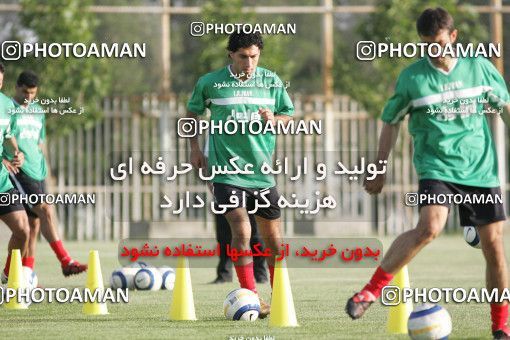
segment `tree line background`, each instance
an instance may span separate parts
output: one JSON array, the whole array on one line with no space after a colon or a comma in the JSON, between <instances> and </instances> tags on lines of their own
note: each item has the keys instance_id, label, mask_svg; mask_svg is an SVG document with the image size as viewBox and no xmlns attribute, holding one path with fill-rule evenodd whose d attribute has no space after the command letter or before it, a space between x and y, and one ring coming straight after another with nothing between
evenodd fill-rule
<instances>
[{"instance_id":1,"label":"tree line background","mask_svg":"<svg viewBox=\"0 0 510 340\"><path fill-rule=\"evenodd\" d=\"M40 95L46 97L70 96L75 104L85 106L87 114L82 116L50 117L48 129L50 134L67 134L76 126L90 126L101 117L101 98L115 96L139 96L149 93L161 93L161 17L156 14L99 14L86 11L89 5L161 6L160 0L81 0L48 0L43 2L34 0L9 1L21 4L21 12L0 12L0 40L100 43L129 42L147 43L147 57L138 59L50 59L26 58L22 60L5 62L7 68L3 92L12 96L16 76L22 69L31 69L40 74L42 80ZM172 6L201 6L201 13L196 15L174 15L171 19L171 92L186 98L200 75L228 64L226 45L228 36L214 35L191 37L188 26L194 21L215 22L296 23L298 34L290 36L277 35L265 37L265 47L260 60L260 65L276 71L284 81L290 81L289 94L322 94L321 45L322 15L317 13L265 15L241 12L242 6L266 6L321 5L320 0L279 1L229 0L201 1L174 0ZM334 5L376 4L376 12L368 14L334 14L334 83L335 93L348 95L360 103L370 114L377 116L393 89L397 74L415 60L403 58L384 58L369 62L358 61L355 57L356 41L363 40L402 42L419 42L414 21L426 7L443 6L453 15L461 42L489 42L489 16L477 14L474 10L463 9L458 5L487 5L487 1L465 1L375 0L355 1L337 0ZM506 55L510 54L510 25L504 25L505 49ZM510 56L505 62L505 69L510 70ZM510 22L510 15L505 15L505 22ZM510 80L510 72L506 72L506 80Z\"/></svg>"}]
</instances>

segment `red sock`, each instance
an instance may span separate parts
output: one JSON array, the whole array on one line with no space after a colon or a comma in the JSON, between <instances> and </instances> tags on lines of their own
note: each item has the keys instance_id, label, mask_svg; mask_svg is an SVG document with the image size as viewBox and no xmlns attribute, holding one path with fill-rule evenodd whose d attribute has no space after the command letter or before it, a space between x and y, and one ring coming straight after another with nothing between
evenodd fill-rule
<instances>
[{"instance_id":1,"label":"red sock","mask_svg":"<svg viewBox=\"0 0 510 340\"><path fill-rule=\"evenodd\" d=\"M272 289L273 286L274 270L274 266L270 265L268 265L270 276L270 283Z\"/></svg>"},{"instance_id":2,"label":"red sock","mask_svg":"<svg viewBox=\"0 0 510 340\"><path fill-rule=\"evenodd\" d=\"M506 327L508 316L508 304L503 305L499 305L492 303L490 305L491 309L492 331L495 331L503 329Z\"/></svg>"},{"instance_id":3,"label":"red sock","mask_svg":"<svg viewBox=\"0 0 510 340\"><path fill-rule=\"evenodd\" d=\"M245 265L234 265L241 287L244 288L248 289L256 293L257 293L255 283L253 264L253 262L251 262Z\"/></svg>"},{"instance_id":4,"label":"red sock","mask_svg":"<svg viewBox=\"0 0 510 340\"><path fill-rule=\"evenodd\" d=\"M61 264L63 265L67 265L71 260L71 258L66 250L63 245L61 240L59 240L50 243L51 248L52 248Z\"/></svg>"},{"instance_id":5,"label":"red sock","mask_svg":"<svg viewBox=\"0 0 510 340\"><path fill-rule=\"evenodd\" d=\"M34 267L35 259L34 257L23 257L22 260L22 265L31 268L33 271Z\"/></svg>"},{"instance_id":6,"label":"red sock","mask_svg":"<svg viewBox=\"0 0 510 340\"><path fill-rule=\"evenodd\" d=\"M370 281L363 289L363 290L367 290L370 292L377 298L380 296L382 288L387 285L392 279L394 275L387 273L379 266L376 270L372 277Z\"/></svg>"},{"instance_id":7,"label":"red sock","mask_svg":"<svg viewBox=\"0 0 510 340\"><path fill-rule=\"evenodd\" d=\"M4 273L7 277L9 273L11 259L11 255L9 254L7 257L7 258L4 269Z\"/></svg>"}]
</instances>

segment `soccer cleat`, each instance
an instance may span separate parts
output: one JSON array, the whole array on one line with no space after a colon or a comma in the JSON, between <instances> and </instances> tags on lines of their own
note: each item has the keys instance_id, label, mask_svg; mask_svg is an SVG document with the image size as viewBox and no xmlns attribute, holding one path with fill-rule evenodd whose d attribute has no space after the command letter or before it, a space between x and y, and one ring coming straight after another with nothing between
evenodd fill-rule
<instances>
[{"instance_id":1,"label":"soccer cleat","mask_svg":"<svg viewBox=\"0 0 510 340\"><path fill-rule=\"evenodd\" d=\"M345 308L346 313L354 320L362 317L365 312L370 306L374 302L376 301L376 297L372 293L367 290L362 290L361 292L357 293L352 297L348 301Z\"/></svg>"},{"instance_id":2,"label":"soccer cleat","mask_svg":"<svg viewBox=\"0 0 510 340\"><path fill-rule=\"evenodd\" d=\"M506 325L503 329L497 330L492 332L493 336L493 339L497 340L504 339L510 339L510 330Z\"/></svg>"},{"instance_id":3,"label":"soccer cleat","mask_svg":"<svg viewBox=\"0 0 510 340\"><path fill-rule=\"evenodd\" d=\"M208 283L211 284L221 284L229 282L232 282L232 279L229 280L222 277L217 277L216 279Z\"/></svg>"},{"instance_id":4,"label":"soccer cleat","mask_svg":"<svg viewBox=\"0 0 510 340\"><path fill-rule=\"evenodd\" d=\"M71 275L73 275L81 273L87 270L88 266L85 264L81 264L77 261L72 260L66 265L62 265L62 271L64 276L67 277Z\"/></svg>"},{"instance_id":5,"label":"soccer cleat","mask_svg":"<svg viewBox=\"0 0 510 340\"><path fill-rule=\"evenodd\" d=\"M268 278L263 276L259 277L255 276L256 283L260 284L264 284L268 282Z\"/></svg>"},{"instance_id":6,"label":"soccer cleat","mask_svg":"<svg viewBox=\"0 0 510 340\"><path fill-rule=\"evenodd\" d=\"M0 277L1 281L2 284L7 284L8 282L8 276L6 275L5 274L3 270Z\"/></svg>"},{"instance_id":7,"label":"soccer cleat","mask_svg":"<svg viewBox=\"0 0 510 340\"><path fill-rule=\"evenodd\" d=\"M270 313L270 305L266 303L261 299L259 297L260 303L260 307L259 318L262 319L266 318Z\"/></svg>"}]
</instances>

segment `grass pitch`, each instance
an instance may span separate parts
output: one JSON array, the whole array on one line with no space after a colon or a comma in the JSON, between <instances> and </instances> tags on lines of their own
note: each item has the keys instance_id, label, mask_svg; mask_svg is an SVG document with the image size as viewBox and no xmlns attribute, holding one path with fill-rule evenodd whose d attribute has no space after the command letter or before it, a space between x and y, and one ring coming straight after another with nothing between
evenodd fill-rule
<instances>
[{"instance_id":1,"label":"grass pitch","mask_svg":"<svg viewBox=\"0 0 510 340\"><path fill-rule=\"evenodd\" d=\"M82 315L82 305L75 303L70 304L44 303L30 306L26 311L10 311L0 308L0 326L3 338L52 338L104 339L111 338L134 339L258 339L273 337L277 339L406 339L407 335L393 336L386 333L387 308L378 303L373 305L362 319L352 322L343 311L347 299L369 279L373 269L290 269L289 273L297 316L300 327L289 329L269 328L267 319L250 323L225 320L222 309L224 298L229 291L238 287L237 283L214 285L206 284L215 277L215 269L191 269L197 322L176 322L167 320L172 296L171 291L146 292L130 291L128 304L108 304L109 315L93 317ZM411 287L462 287L467 288L484 286L484 261L481 251L468 246L460 234L440 237L419 254L409 267ZM490 317L488 304L443 304L453 317L453 332L450 338L475 339L490 338ZM68 278L63 277L58 263L47 243L39 242L35 270L43 287L83 287L87 278L84 274ZM113 269L119 267L117 260L117 244L93 242L65 242L72 256L82 261L86 261L90 249L99 249L103 275L106 285ZM269 300L269 284L257 287L263 298ZM5 254L6 245L2 244L0 255ZM385 238L384 243L386 250L390 240ZM2 255L2 266L5 259Z\"/></svg>"}]
</instances>

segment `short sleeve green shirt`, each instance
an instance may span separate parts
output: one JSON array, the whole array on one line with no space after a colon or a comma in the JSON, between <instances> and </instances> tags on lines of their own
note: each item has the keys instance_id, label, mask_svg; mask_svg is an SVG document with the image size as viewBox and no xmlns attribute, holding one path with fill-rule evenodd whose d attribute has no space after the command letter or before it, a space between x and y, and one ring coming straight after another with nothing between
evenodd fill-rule
<instances>
[{"instance_id":1,"label":"short sleeve green shirt","mask_svg":"<svg viewBox=\"0 0 510 340\"><path fill-rule=\"evenodd\" d=\"M14 108L14 104L13 104L11 99L0 92L0 152L3 152L3 143L5 139L11 137L11 127L10 123L11 119L11 113ZM0 193L4 193L13 188L9 178L9 174L6 168L2 163L0 166Z\"/></svg>"},{"instance_id":2,"label":"short sleeve green shirt","mask_svg":"<svg viewBox=\"0 0 510 340\"><path fill-rule=\"evenodd\" d=\"M258 113L259 108L268 108L276 115L293 115L294 107L282 82L276 74L258 66L253 77L244 81L239 80L232 72L229 65L221 69L203 76L197 82L187 106L187 110L201 116L207 107L211 112L211 124L215 121L225 121L229 119L243 120L262 119ZM235 162L242 168L247 163L254 165L253 170L255 174L216 175L212 181L218 183L223 183L248 188L267 188L276 185L273 176L263 174L259 171L263 162L271 163L275 146L276 136L271 133L252 134L248 133L243 134L239 131L235 134L209 134L207 157L209 168L213 166L226 166L232 170L229 159L239 156L239 160Z\"/></svg>"},{"instance_id":3,"label":"short sleeve green shirt","mask_svg":"<svg viewBox=\"0 0 510 340\"><path fill-rule=\"evenodd\" d=\"M428 58L422 58L402 71L397 81L395 92L384 107L381 118L386 123L395 124L409 114L409 131L413 138L414 151L413 160L419 179L436 179L464 185L480 187L499 187L497 156L488 123L486 106L494 108L493 113L510 102L510 97L504 80L491 62L484 58L459 58L449 73L435 67Z\"/></svg>"},{"instance_id":4,"label":"short sleeve green shirt","mask_svg":"<svg viewBox=\"0 0 510 340\"><path fill-rule=\"evenodd\" d=\"M23 172L32 178L38 181L44 180L47 175L46 161L42 151L39 145L45 141L45 117L44 110L38 103L30 103L26 108L12 100L15 107L15 112L11 118L11 129L13 134L16 138L19 150L24 153L25 159L21 168ZM4 158L11 160L14 155L6 150L4 150Z\"/></svg>"}]
</instances>

